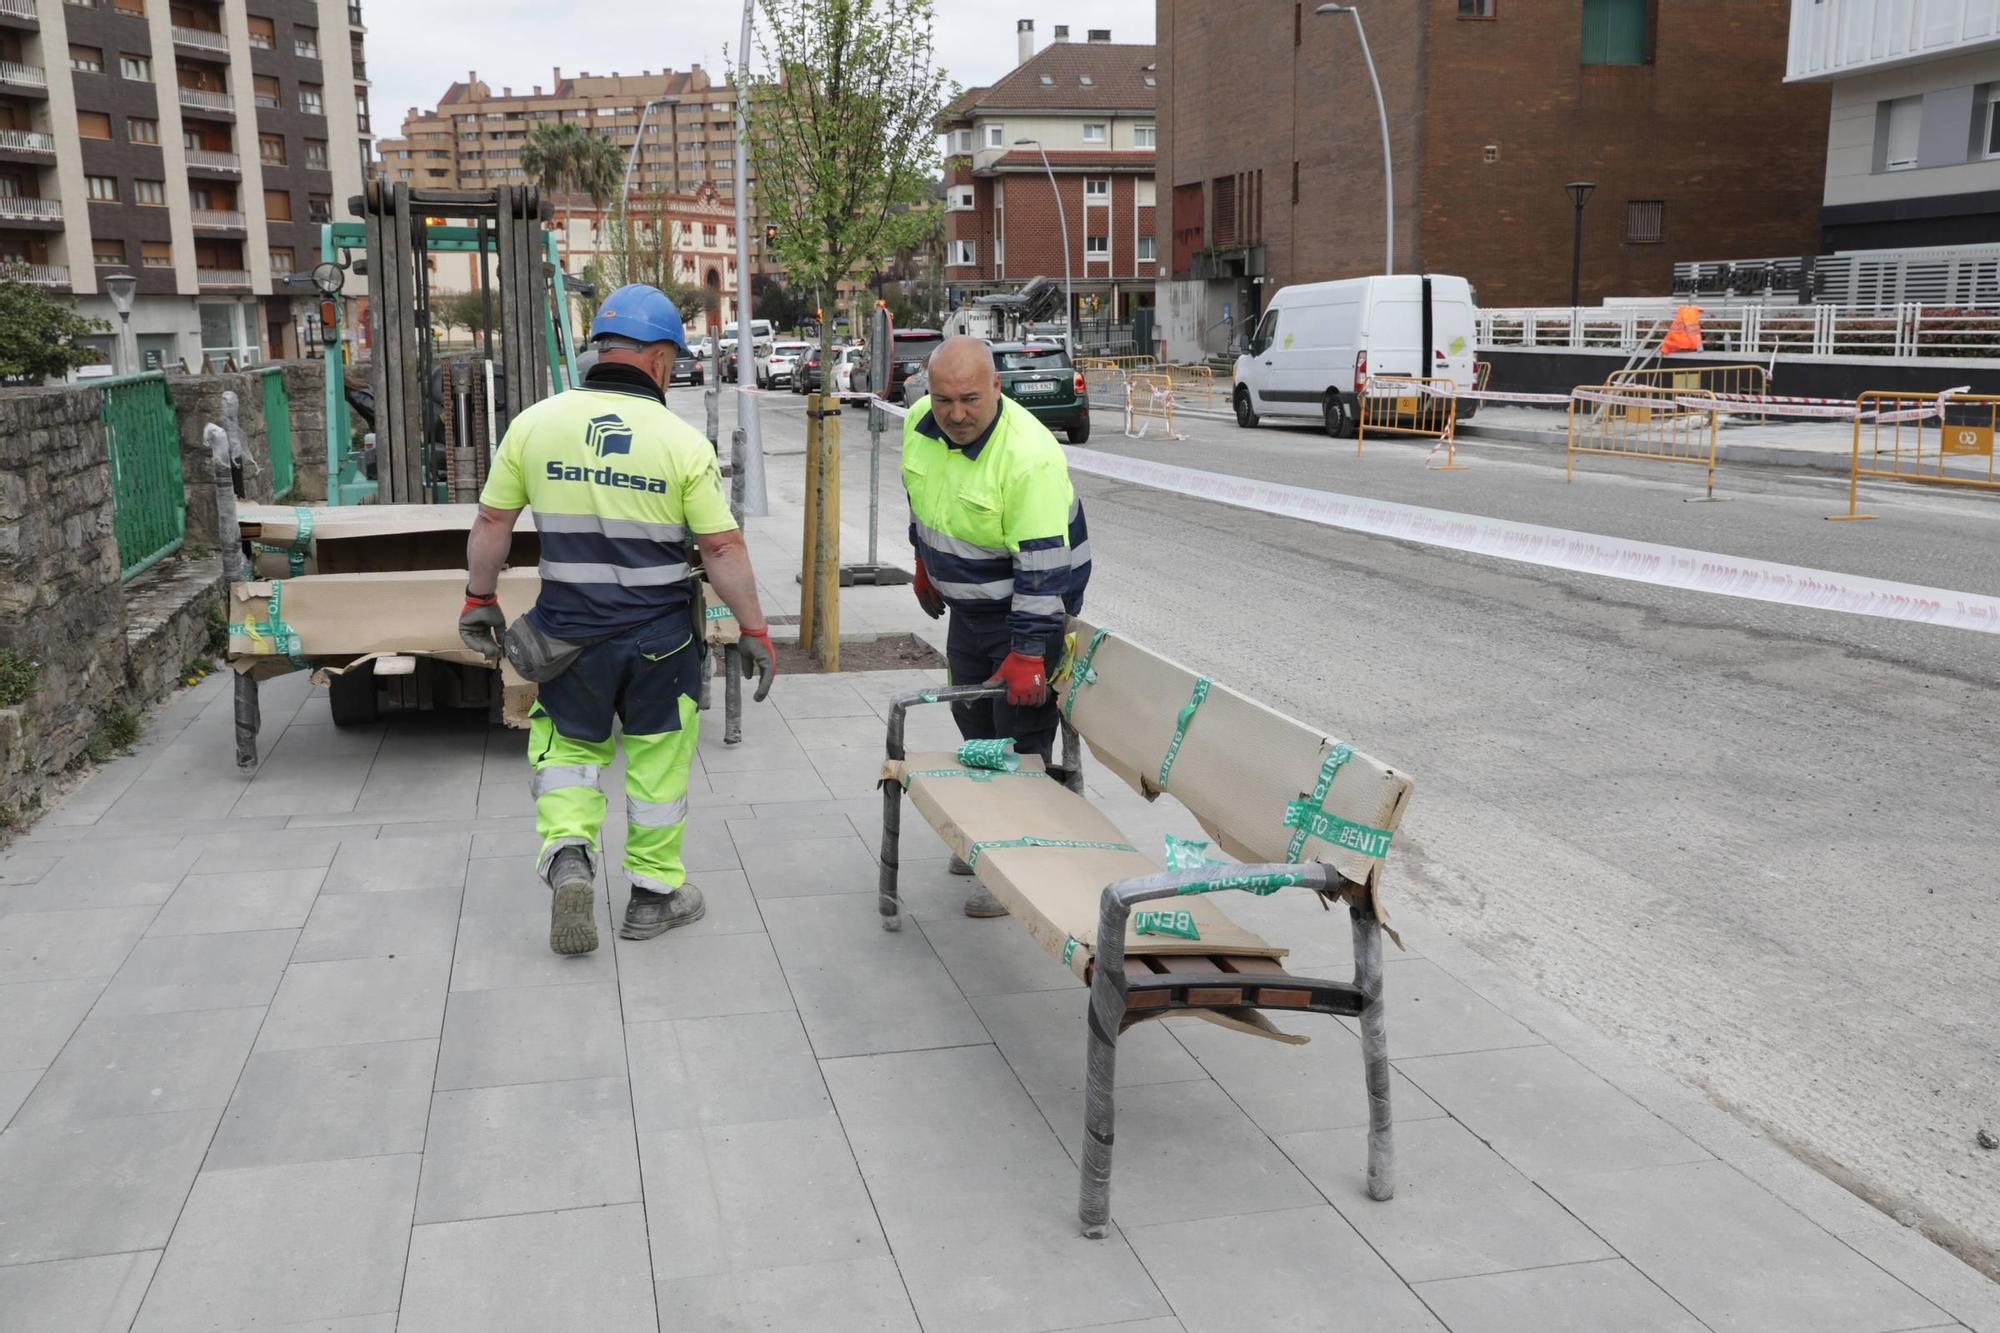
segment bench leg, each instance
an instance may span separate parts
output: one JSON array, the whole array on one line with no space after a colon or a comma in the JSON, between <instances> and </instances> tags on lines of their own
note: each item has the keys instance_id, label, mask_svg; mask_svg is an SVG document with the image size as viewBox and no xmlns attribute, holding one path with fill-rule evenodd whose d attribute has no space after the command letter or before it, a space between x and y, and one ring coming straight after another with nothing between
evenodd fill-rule
<instances>
[{"instance_id":1,"label":"bench leg","mask_svg":"<svg viewBox=\"0 0 2000 1333\"><path fill-rule=\"evenodd\" d=\"M1126 1007L1124 991L1101 962L1092 984L1087 1015L1088 1055L1086 1103L1086 1131L1081 1171L1080 1216L1084 1236L1099 1240L1108 1234L1110 1211L1110 1183L1113 1153L1116 1044Z\"/></svg>"},{"instance_id":2,"label":"bench leg","mask_svg":"<svg viewBox=\"0 0 2000 1333\"><path fill-rule=\"evenodd\" d=\"M883 794L883 825L879 858L878 905L884 931L900 931L899 870L900 810L903 788L896 780L886 779L880 783Z\"/></svg>"},{"instance_id":3,"label":"bench leg","mask_svg":"<svg viewBox=\"0 0 2000 1333\"><path fill-rule=\"evenodd\" d=\"M1394 1156L1391 1125L1390 1082L1391 1072L1387 1048L1386 1020L1383 999L1383 930L1372 912L1351 906L1356 985L1362 992L1367 1004L1360 1017L1361 1036L1369 1110L1367 1193L1372 1200L1387 1201L1395 1194Z\"/></svg>"},{"instance_id":4,"label":"bench leg","mask_svg":"<svg viewBox=\"0 0 2000 1333\"><path fill-rule=\"evenodd\" d=\"M248 673L232 673L233 685L234 730L237 767L245 769L254 768L258 763L257 742L261 724L261 710L258 681Z\"/></svg>"},{"instance_id":5,"label":"bench leg","mask_svg":"<svg viewBox=\"0 0 2000 1333\"><path fill-rule=\"evenodd\" d=\"M1084 793L1082 746L1078 734L1065 718L1061 725L1061 754L1064 773L1064 786L1081 797Z\"/></svg>"},{"instance_id":6,"label":"bench leg","mask_svg":"<svg viewBox=\"0 0 2000 1333\"><path fill-rule=\"evenodd\" d=\"M725 647L723 654L725 709L725 720L723 742L727 747L741 744L742 694L741 649L733 644Z\"/></svg>"}]
</instances>

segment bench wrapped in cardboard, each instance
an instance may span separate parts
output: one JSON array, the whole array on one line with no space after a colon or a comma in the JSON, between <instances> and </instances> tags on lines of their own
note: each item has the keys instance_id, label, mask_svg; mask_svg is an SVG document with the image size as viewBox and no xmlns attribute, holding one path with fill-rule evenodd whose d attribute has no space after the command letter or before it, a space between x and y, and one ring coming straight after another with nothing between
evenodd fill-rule
<instances>
[{"instance_id":1,"label":"bench wrapped in cardboard","mask_svg":"<svg viewBox=\"0 0 2000 1333\"><path fill-rule=\"evenodd\" d=\"M346 659L390 653L436 657L473 665L482 660L459 640L457 622L464 603L465 570L461 568L322 575L234 584L230 590L230 654L232 658ZM497 587L501 605L510 617L527 610L538 596L540 581L534 568L504 570Z\"/></svg>"},{"instance_id":2,"label":"bench wrapped in cardboard","mask_svg":"<svg viewBox=\"0 0 2000 1333\"><path fill-rule=\"evenodd\" d=\"M316 507L242 504L237 507L238 527L243 537L259 544L256 573L266 577L306 574L356 573L465 568L466 540L479 507L475 504L375 505ZM516 525L508 563L522 568L539 562L539 540L535 533L532 511L523 511Z\"/></svg>"}]
</instances>

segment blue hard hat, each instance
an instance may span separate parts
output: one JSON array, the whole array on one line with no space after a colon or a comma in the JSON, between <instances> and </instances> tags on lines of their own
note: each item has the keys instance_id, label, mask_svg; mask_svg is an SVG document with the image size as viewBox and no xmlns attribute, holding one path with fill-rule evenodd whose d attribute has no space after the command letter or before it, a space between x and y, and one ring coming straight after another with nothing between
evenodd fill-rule
<instances>
[{"instance_id":1,"label":"blue hard hat","mask_svg":"<svg viewBox=\"0 0 2000 1333\"><path fill-rule=\"evenodd\" d=\"M687 355L686 339L682 318L674 303L658 288L643 284L631 284L617 289L605 300L591 324L588 337L592 342L604 335L616 335L643 343L672 342L683 356Z\"/></svg>"}]
</instances>

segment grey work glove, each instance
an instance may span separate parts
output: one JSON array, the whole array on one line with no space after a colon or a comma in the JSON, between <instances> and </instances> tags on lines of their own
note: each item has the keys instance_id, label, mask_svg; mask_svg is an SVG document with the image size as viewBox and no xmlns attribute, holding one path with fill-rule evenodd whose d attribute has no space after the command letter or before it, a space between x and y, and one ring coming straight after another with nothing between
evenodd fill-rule
<instances>
[{"instance_id":1,"label":"grey work glove","mask_svg":"<svg viewBox=\"0 0 2000 1333\"><path fill-rule=\"evenodd\" d=\"M475 595L468 591L458 624L461 639L467 648L485 658L498 660L502 653L501 640L505 630L505 617L497 601L497 594Z\"/></svg>"},{"instance_id":2,"label":"grey work glove","mask_svg":"<svg viewBox=\"0 0 2000 1333\"><path fill-rule=\"evenodd\" d=\"M759 682L752 700L761 703L768 695L776 670L775 651L771 642L768 626L757 631L741 630L737 646L745 679L756 676Z\"/></svg>"}]
</instances>

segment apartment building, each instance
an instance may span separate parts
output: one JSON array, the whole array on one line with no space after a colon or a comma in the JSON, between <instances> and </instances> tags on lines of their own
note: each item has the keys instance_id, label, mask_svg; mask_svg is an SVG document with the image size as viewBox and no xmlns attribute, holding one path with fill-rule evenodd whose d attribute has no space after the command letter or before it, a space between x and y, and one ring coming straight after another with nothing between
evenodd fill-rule
<instances>
[{"instance_id":1,"label":"apartment building","mask_svg":"<svg viewBox=\"0 0 2000 1333\"><path fill-rule=\"evenodd\" d=\"M1089 30L1085 42L1072 42L1067 25L1055 26L1052 44L1036 51L1033 20L1017 21L1017 66L991 86L969 89L947 110L942 127L947 139L944 282L955 305L982 293L1016 289L1035 276L1064 277L1064 230L1078 317L1128 321L1133 309L1152 305L1160 258L1155 226L1155 141L1158 89L1155 46L1113 43L1110 30Z\"/></svg>"},{"instance_id":2,"label":"apartment building","mask_svg":"<svg viewBox=\"0 0 2000 1333\"><path fill-rule=\"evenodd\" d=\"M1568 303L1575 213L1567 182L1594 181L1582 218L1581 299L1668 293L1675 259L1810 253L1816 246L1823 171L1817 151L1830 101L1825 87L1786 80L1789 0L1413 0L1359 7L1385 99L1394 172L1396 269L1464 274L1486 306ZM1161 179L1171 192L1171 277L1162 284L1162 323L1179 355L1218 350L1278 285L1380 272L1384 247L1383 163L1377 111L1351 14L1316 15L1313 1L1241 7L1191 0L1158 0Z\"/></svg>"},{"instance_id":3,"label":"apartment building","mask_svg":"<svg viewBox=\"0 0 2000 1333\"><path fill-rule=\"evenodd\" d=\"M1991 0L1793 0L1786 79L1796 84L1826 86L1831 95L1820 216L1820 250L1903 249L1990 243L2000 236L2000 7Z\"/></svg>"},{"instance_id":4,"label":"apartment building","mask_svg":"<svg viewBox=\"0 0 2000 1333\"><path fill-rule=\"evenodd\" d=\"M318 222L332 218L335 201L360 191L370 136L361 8L344 0L0 0L0 262L24 266L30 281L76 296L81 311L118 323L102 279L120 272L138 279L131 321L146 366L229 360L244 363L300 353L304 319L318 299L282 281L318 262ZM349 281L346 300L364 292L359 279Z\"/></svg>"}]
</instances>

